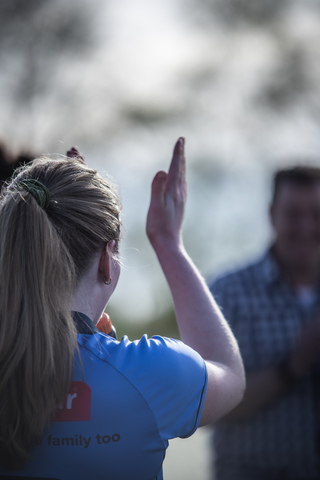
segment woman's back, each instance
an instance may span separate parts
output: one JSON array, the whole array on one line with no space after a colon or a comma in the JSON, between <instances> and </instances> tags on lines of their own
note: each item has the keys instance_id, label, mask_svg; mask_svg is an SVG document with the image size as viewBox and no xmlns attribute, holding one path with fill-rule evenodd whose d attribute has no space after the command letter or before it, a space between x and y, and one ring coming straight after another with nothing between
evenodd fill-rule
<instances>
[{"instance_id":1,"label":"woman's back","mask_svg":"<svg viewBox=\"0 0 320 480\"><path fill-rule=\"evenodd\" d=\"M145 336L139 341L131 342L125 337L120 342L98 332L91 321L81 313L81 321L78 337L82 367L77 359L69 395L44 434L41 443L34 447L31 457L23 469L19 470L19 476L47 477L49 471L51 478L63 480L112 479L152 480L162 478L162 464L169 439L178 436L190 436L198 426L206 387L206 371L204 362L200 356L180 342L159 337L149 339ZM16 474L0 469L0 475Z\"/></svg>"}]
</instances>

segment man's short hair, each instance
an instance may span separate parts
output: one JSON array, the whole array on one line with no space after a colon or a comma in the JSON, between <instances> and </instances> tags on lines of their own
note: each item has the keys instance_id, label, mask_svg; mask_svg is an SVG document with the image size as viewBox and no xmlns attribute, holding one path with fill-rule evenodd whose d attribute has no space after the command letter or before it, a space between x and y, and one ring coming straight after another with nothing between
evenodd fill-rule
<instances>
[{"instance_id":1,"label":"man's short hair","mask_svg":"<svg viewBox=\"0 0 320 480\"><path fill-rule=\"evenodd\" d=\"M4 142L0 142L0 192L3 185L5 181L10 179L13 174L15 169L25 164L30 162L36 157L26 151L20 151L19 153L15 154L11 151L9 147Z\"/></svg>"},{"instance_id":2,"label":"man's short hair","mask_svg":"<svg viewBox=\"0 0 320 480\"><path fill-rule=\"evenodd\" d=\"M312 166L297 166L278 170L275 174L273 180L273 190L272 203L274 203L279 190L283 184L288 183L294 184L296 185L310 187L320 183L320 168Z\"/></svg>"}]
</instances>

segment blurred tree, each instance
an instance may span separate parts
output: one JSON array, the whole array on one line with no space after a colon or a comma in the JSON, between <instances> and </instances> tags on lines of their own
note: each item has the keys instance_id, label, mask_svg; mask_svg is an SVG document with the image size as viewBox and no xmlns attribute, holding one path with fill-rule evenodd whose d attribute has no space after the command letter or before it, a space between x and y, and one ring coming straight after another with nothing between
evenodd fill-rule
<instances>
[{"instance_id":1,"label":"blurred tree","mask_svg":"<svg viewBox=\"0 0 320 480\"><path fill-rule=\"evenodd\" d=\"M258 107L262 115L277 114L283 116L287 114L292 118L292 109L308 112L319 121L320 115L320 99L319 68L320 54L315 45L319 38L318 34L320 22L320 3L314 0L266 0L259 2L248 0L204 0L200 9L194 0L189 0L189 16L186 21L195 23L208 32L213 31L212 38L216 29L226 40L226 44L222 47L225 53L223 64L218 64L206 78L211 83L220 82L224 70L228 71L228 65L240 64L240 57L251 67L251 75L244 70L240 74L242 78L249 78L248 83L243 82L248 109L254 109L256 115ZM192 74L193 87L199 89L201 85L202 77ZM261 69L262 74L254 76L255 64ZM262 47L259 61L257 51L259 42ZM241 96L241 88L237 82L237 87ZM265 62L263 58L264 52L267 52Z\"/></svg>"},{"instance_id":2,"label":"blurred tree","mask_svg":"<svg viewBox=\"0 0 320 480\"><path fill-rule=\"evenodd\" d=\"M239 22L259 24L267 24L275 20L279 15L282 12L286 9L288 0L265 0L261 1L241 0L207 0L207 4L209 8L214 6L216 14L225 22L232 25Z\"/></svg>"},{"instance_id":3,"label":"blurred tree","mask_svg":"<svg viewBox=\"0 0 320 480\"><path fill-rule=\"evenodd\" d=\"M61 72L65 71L65 78L70 78L75 63L93 49L96 40L93 25L99 11L87 0L70 0L66 2L62 0L4 0L0 2L0 89L2 93L2 121L4 129L0 132L1 136L8 135L5 130L10 131L9 143L38 149L37 140L44 118L53 132L56 126L49 124L53 116L47 105L56 105L59 110L67 103L63 91L64 82ZM62 124L62 117L65 123L60 127L64 129L74 115L71 107L68 112L64 111L55 121Z\"/></svg>"},{"instance_id":4,"label":"blurred tree","mask_svg":"<svg viewBox=\"0 0 320 480\"><path fill-rule=\"evenodd\" d=\"M295 101L301 99L305 99L309 92L315 89L314 88L311 72L312 68L309 64L307 53L302 45L290 45L289 42L282 50L274 67L270 72L267 79L262 84L260 93L258 97L258 102L270 109L275 110L283 110Z\"/></svg>"},{"instance_id":5,"label":"blurred tree","mask_svg":"<svg viewBox=\"0 0 320 480\"><path fill-rule=\"evenodd\" d=\"M50 83L51 74L59 60L61 55L75 56L80 52L91 47L93 41L91 24L93 15L88 3L65 2L60 0L30 0L26 2L22 0L5 0L0 3L0 56L2 67L2 74L16 72L15 76L10 76L11 95L18 104L27 104L32 101L33 97L44 92Z\"/></svg>"},{"instance_id":6,"label":"blurred tree","mask_svg":"<svg viewBox=\"0 0 320 480\"><path fill-rule=\"evenodd\" d=\"M232 26L253 24L256 25L268 25L278 18L280 14L286 10L288 6L288 0L265 0L261 1L243 0L204 0L201 4L201 8L199 8L199 3L192 0L189 3L193 12L192 19L198 21L203 22L208 24L212 24L212 20L215 20L227 27Z\"/></svg>"}]
</instances>

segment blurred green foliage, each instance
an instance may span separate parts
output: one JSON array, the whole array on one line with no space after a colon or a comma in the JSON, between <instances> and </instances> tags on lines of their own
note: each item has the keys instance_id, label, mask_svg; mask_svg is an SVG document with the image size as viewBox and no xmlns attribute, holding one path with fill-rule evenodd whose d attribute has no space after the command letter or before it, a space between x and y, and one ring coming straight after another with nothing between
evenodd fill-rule
<instances>
[{"instance_id":1,"label":"blurred green foliage","mask_svg":"<svg viewBox=\"0 0 320 480\"><path fill-rule=\"evenodd\" d=\"M117 331L117 336L119 340L126 334L131 341L141 338L145 333L150 337L154 335L159 335L171 338L179 338L179 332L177 326L174 310L173 309L169 309L152 320L148 322L139 322L132 320L132 322L123 319L117 310L108 307L106 311L107 311Z\"/></svg>"}]
</instances>

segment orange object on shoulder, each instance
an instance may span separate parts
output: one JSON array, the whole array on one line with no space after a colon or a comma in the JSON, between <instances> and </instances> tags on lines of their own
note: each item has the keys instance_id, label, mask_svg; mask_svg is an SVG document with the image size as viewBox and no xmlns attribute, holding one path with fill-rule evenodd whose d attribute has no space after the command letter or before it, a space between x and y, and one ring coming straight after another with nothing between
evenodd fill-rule
<instances>
[{"instance_id":1,"label":"orange object on shoulder","mask_svg":"<svg viewBox=\"0 0 320 480\"><path fill-rule=\"evenodd\" d=\"M103 333L108 334L112 331L112 323L108 314L104 313L103 313L96 325L97 329Z\"/></svg>"}]
</instances>

